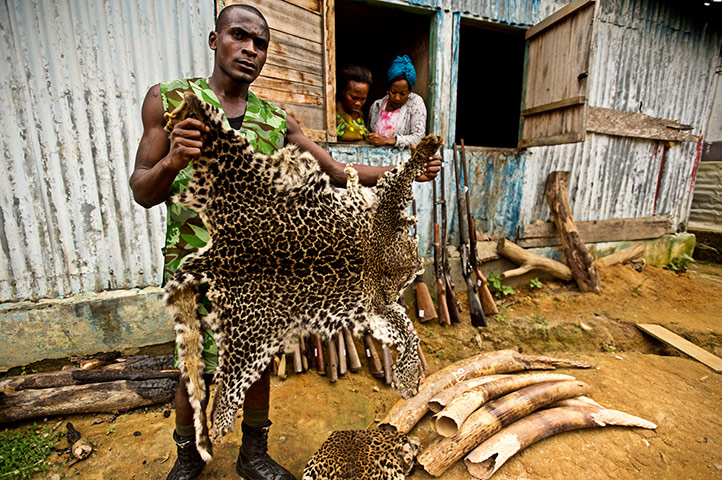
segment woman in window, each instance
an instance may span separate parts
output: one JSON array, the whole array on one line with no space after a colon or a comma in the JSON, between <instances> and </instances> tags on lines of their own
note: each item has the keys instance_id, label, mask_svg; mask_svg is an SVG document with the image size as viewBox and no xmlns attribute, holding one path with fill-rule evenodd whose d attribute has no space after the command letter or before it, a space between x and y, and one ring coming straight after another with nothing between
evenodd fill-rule
<instances>
[{"instance_id":1,"label":"woman in window","mask_svg":"<svg viewBox=\"0 0 722 480\"><path fill-rule=\"evenodd\" d=\"M366 126L361 108L365 104L372 80L372 74L367 68L352 65L344 67L340 72L339 95L336 106L337 140L346 142L366 140L369 132Z\"/></svg>"},{"instance_id":2,"label":"woman in window","mask_svg":"<svg viewBox=\"0 0 722 480\"><path fill-rule=\"evenodd\" d=\"M411 91L416 82L416 71L408 56L404 55L393 60L387 74L388 88L387 95L372 104L369 114L369 127L372 132L368 136L368 141L376 146L387 145L402 148L416 145L425 134L427 112L423 99Z\"/></svg>"}]
</instances>

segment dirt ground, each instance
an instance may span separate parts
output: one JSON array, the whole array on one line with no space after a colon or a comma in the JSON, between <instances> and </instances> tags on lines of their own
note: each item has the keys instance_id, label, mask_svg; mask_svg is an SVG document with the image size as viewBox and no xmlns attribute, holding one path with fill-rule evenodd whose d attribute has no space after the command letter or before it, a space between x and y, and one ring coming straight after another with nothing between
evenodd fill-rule
<instances>
[{"instance_id":1,"label":"dirt ground","mask_svg":"<svg viewBox=\"0 0 722 480\"><path fill-rule=\"evenodd\" d=\"M616 266L602 271L602 295L580 294L574 285L549 282L532 292L523 287L502 303L500 315L490 317L488 329L471 328L467 316L461 324L445 328L434 322L416 325L431 372L479 352L510 348L525 352L592 361L597 367L589 370L560 370L592 385L590 397L607 407L640 416L659 425L655 431L614 427L567 432L539 442L509 460L492 478L528 480L572 478L595 479L722 479L722 375L639 332L634 323L658 323L722 357L722 265L699 264L687 276L648 266L639 273L630 266ZM271 414L270 453L299 478L308 459L333 430L372 428L399 398L382 380L371 377L365 367L356 374L349 373L334 383L314 372L289 376L288 380L273 379ZM57 463L48 474L57 478L120 480L135 479L164 479L176 456L172 441L173 417L169 404L118 415L100 414L45 419L51 426L69 420L96 445L91 457L67 468L67 452L49 458ZM216 449L214 458L200 478L211 479L238 479L233 467L241 438L234 432ZM426 445L434 438L427 415L410 434ZM439 477L445 480L471 479L461 462ZM410 478L418 480L433 478L418 468Z\"/></svg>"}]
</instances>

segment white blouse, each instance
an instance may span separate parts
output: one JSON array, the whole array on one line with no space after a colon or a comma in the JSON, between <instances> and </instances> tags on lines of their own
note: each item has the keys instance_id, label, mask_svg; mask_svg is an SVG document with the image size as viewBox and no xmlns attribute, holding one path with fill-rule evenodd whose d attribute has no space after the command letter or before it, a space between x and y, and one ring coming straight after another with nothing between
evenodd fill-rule
<instances>
[{"instance_id":1,"label":"white blouse","mask_svg":"<svg viewBox=\"0 0 722 480\"><path fill-rule=\"evenodd\" d=\"M416 146L426 133L426 125L427 111L423 100L419 95L412 92L405 104L400 107L395 130L396 146L401 149L411 146ZM382 98L375 101L370 108L368 128L373 132L376 132L376 126L380 118L381 110L388 100L388 94Z\"/></svg>"}]
</instances>

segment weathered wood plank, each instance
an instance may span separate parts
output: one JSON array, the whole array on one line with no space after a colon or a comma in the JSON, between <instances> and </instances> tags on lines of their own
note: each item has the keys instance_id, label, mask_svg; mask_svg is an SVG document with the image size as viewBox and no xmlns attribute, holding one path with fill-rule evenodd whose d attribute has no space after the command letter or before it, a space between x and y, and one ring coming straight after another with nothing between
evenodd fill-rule
<instances>
[{"instance_id":1,"label":"weathered wood plank","mask_svg":"<svg viewBox=\"0 0 722 480\"><path fill-rule=\"evenodd\" d=\"M315 13L284 0L277 0L273 1L263 0L246 0L234 1L228 3L243 3L251 5L257 8L262 12L268 23L271 29L280 30L292 35L302 38L318 42L322 42L322 19L320 13Z\"/></svg>"},{"instance_id":2,"label":"weathered wood plank","mask_svg":"<svg viewBox=\"0 0 722 480\"><path fill-rule=\"evenodd\" d=\"M577 0L564 7L527 30L525 36L527 40L533 37L549 27L591 3L595 2L597 0Z\"/></svg>"},{"instance_id":3,"label":"weathered wood plank","mask_svg":"<svg viewBox=\"0 0 722 480\"><path fill-rule=\"evenodd\" d=\"M672 231L672 225L669 215L660 215L662 216L601 220L575 222L580 235L586 243L639 240L657 238ZM550 222L531 224L524 225L518 244L525 248L554 246L561 244L556 226Z\"/></svg>"},{"instance_id":4,"label":"weathered wood plank","mask_svg":"<svg viewBox=\"0 0 722 480\"><path fill-rule=\"evenodd\" d=\"M520 115L524 117L522 133L519 142L520 148L578 142L586 138L586 101L591 43L595 13L595 0L576 0L527 32L528 39L526 60L524 108Z\"/></svg>"},{"instance_id":5,"label":"weathered wood plank","mask_svg":"<svg viewBox=\"0 0 722 480\"><path fill-rule=\"evenodd\" d=\"M718 373L722 372L722 359L674 333L662 326L655 324L637 324L637 327L644 332L665 343L675 348L697 360L711 368Z\"/></svg>"},{"instance_id":6,"label":"weathered wood plank","mask_svg":"<svg viewBox=\"0 0 722 480\"><path fill-rule=\"evenodd\" d=\"M582 96L578 96L537 106L532 108L522 110L520 113L521 116L529 116L556 109L583 104L587 101L586 97Z\"/></svg>"},{"instance_id":7,"label":"weathered wood plank","mask_svg":"<svg viewBox=\"0 0 722 480\"><path fill-rule=\"evenodd\" d=\"M697 142L699 137L683 131L692 128L674 121L650 116L639 113L622 111L598 107L589 107L586 131L608 135L670 141Z\"/></svg>"},{"instance_id":8,"label":"weathered wood plank","mask_svg":"<svg viewBox=\"0 0 722 480\"><path fill-rule=\"evenodd\" d=\"M324 79L325 85L325 128L327 132L327 140L332 142L336 141L336 111L335 107L336 97L336 84L337 80L335 67L336 62L335 21L335 0L323 0L324 42L324 53L325 75Z\"/></svg>"},{"instance_id":9,"label":"weathered wood plank","mask_svg":"<svg viewBox=\"0 0 722 480\"><path fill-rule=\"evenodd\" d=\"M303 105L311 105L322 106L322 98L318 96L301 94L291 90L267 88L259 86L254 86L253 91L260 97L272 103L291 103Z\"/></svg>"},{"instance_id":10,"label":"weathered wood plank","mask_svg":"<svg viewBox=\"0 0 722 480\"><path fill-rule=\"evenodd\" d=\"M278 90L286 90L297 94L318 97L323 97L323 88L287 80L263 76L254 81L252 90L255 92L258 88Z\"/></svg>"},{"instance_id":11,"label":"weathered wood plank","mask_svg":"<svg viewBox=\"0 0 722 480\"><path fill-rule=\"evenodd\" d=\"M552 145L580 142L584 140L586 136L582 133L576 132L564 133L566 134L553 135L546 137L540 137L520 140L519 144L519 148L526 148L535 146Z\"/></svg>"}]
</instances>

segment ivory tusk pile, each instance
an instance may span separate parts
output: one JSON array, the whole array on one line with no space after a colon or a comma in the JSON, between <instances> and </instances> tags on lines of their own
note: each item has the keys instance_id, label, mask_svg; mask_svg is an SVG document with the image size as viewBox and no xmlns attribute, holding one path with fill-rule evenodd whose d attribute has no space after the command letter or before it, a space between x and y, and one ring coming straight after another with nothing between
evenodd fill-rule
<instances>
[{"instance_id":1,"label":"ivory tusk pile","mask_svg":"<svg viewBox=\"0 0 722 480\"><path fill-rule=\"evenodd\" d=\"M488 403L468 417L464 424L455 436L450 438L440 437L435 441L419 455L418 461L428 473L434 476L439 476L480 443L509 424L524 417L530 413L560 400L586 394L589 389L588 385L579 381L555 381L541 383L520 389Z\"/></svg>"},{"instance_id":2,"label":"ivory tusk pile","mask_svg":"<svg viewBox=\"0 0 722 480\"><path fill-rule=\"evenodd\" d=\"M558 366L563 367L589 368L593 367L592 363L550 357L523 355L511 350L500 351L480 354L460 361L450 365L427 377L415 397L398 401L387 415L381 422L380 428L395 429L403 433L408 433L425 414L428 410L428 402L440 391L467 379L492 374L516 372L526 370L551 370Z\"/></svg>"},{"instance_id":3,"label":"ivory tusk pile","mask_svg":"<svg viewBox=\"0 0 722 480\"><path fill-rule=\"evenodd\" d=\"M566 406L539 411L519 420L487 439L466 456L464 461L470 474L478 479L488 479L510 458L515 454L530 445L547 437L561 432L584 428L601 427L609 425L636 427L655 429L656 425L646 420L619 411L593 406Z\"/></svg>"},{"instance_id":4,"label":"ivory tusk pile","mask_svg":"<svg viewBox=\"0 0 722 480\"><path fill-rule=\"evenodd\" d=\"M467 391L452 401L440 412L434 416L436 430L439 435L446 437L454 436L467 418L476 410L488 401L524 387L548 381L576 380L572 376L560 374L531 373L527 374L513 375L506 378L497 379L477 386Z\"/></svg>"}]
</instances>

